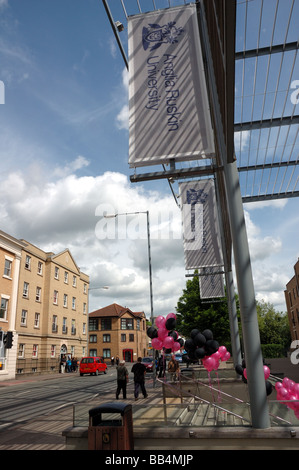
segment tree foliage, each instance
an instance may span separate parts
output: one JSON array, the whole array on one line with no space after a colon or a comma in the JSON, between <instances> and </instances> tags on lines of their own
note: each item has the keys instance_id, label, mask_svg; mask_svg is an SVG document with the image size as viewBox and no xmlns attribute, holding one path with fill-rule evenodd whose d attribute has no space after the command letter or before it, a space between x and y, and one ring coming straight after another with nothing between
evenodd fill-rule
<instances>
[{"instance_id":1,"label":"tree foliage","mask_svg":"<svg viewBox=\"0 0 299 470\"><path fill-rule=\"evenodd\" d=\"M224 345L230 344L230 328L227 302L226 298L207 301L201 299L200 294L198 277L194 276L191 280L187 280L185 288L181 297L179 298L176 309L177 313L177 330L184 336L189 337L192 329L196 328L203 332L206 329L211 329L217 341Z\"/></svg>"}]
</instances>

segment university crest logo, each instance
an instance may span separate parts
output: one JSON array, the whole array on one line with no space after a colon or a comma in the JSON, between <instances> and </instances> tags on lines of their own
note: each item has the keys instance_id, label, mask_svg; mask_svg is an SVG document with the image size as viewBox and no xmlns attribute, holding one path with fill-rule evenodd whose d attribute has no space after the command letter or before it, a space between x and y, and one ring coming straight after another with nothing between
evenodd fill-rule
<instances>
[{"instance_id":1,"label":"university crest logo","mask_svg":"<svg viewBox=\"0 0 299 470\"><path fill-rule=\"evenodd\" d=\"M148 27L143 27L142 33L142 37L143 47L146 51L150 46L150 51L157 49L163 44L173 44L178 42L178 37L184 32L183 28L175 26L176 22L169 22L168 24L161 26L158 24L149 24Z\"/></svg>"}]
</instances>

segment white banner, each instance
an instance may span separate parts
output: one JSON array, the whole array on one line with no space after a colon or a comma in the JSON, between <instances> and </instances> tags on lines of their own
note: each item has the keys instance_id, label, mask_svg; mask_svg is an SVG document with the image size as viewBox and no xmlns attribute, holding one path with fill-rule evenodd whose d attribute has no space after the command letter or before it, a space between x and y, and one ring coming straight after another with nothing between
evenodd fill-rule
<instances>
[{"instance_id":1,"label":"white banner","mask_svg":"<svg viewBox=\"0 0 299 470\"><path fill-rule=\"evenodd\" d=\"M172 159L183 161L211 157L215 151L208 99L195 4L191 4L129 17L128 22L129 78L129 167L145 166L168 162Z\"/></svg>"},{"instance_id":2,"label":"white banner","mask_svg":"<svg viewBox=\"0 0 299 470\"><path fill-rule=\"evenodd\" d=\"M183 225L185 264L185 269L194 269L204 267L223 266L223 259L219 233L218 212L217 212L214 182L211 178L202 180L194 181L179 184Z\"/></svg>"},{"instance_id":3,"label":"white banner","mask_svg":"<svg viewBox=\"0 0 299 470\"><path fill-rule=\"evenodd\" d=\"M201 299L220 298L226 297L225 296L224 283L223 278L223 274L219 273L220 268L206 268L200 270L199 282L200 294Z\"/></svg>"}]
</instances>

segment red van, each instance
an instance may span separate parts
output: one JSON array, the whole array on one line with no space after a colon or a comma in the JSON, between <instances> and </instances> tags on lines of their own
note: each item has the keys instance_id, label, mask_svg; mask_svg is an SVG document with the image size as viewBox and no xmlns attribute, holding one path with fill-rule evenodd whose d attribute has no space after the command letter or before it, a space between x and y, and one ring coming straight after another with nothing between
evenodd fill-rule
<instances>
[{"instance_id":1,"label":"red van","mask_svg":"<svg viewBox=\"0 0 299 470\"><path fill-rule=\"evenodd\" d=\"M100 371L105 373L106 375L107 365L101 357L83 357L80 362L80 376L82 376L85 374L98 375Z\"/></svg>"}]
</instances>

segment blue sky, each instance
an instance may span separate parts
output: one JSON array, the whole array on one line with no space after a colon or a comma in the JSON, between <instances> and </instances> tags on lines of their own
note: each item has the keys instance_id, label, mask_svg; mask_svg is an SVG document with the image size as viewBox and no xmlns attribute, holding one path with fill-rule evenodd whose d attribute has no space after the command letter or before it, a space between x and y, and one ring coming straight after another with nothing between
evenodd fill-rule
<instances>
[{"instance_id":1,"label":"blue sky","mask_svg":"<svg viewBox=\"0 0 299 470\"><path fill-rule=\"evenodd\" d=\"M108 290L94 290L91 296L91 310L116 302L136 310L143 310L149 315L149 292L145 217L141 214L139 219L119 218L104 221L101 217L104 211L118 213L150 210L151 227L154 310L155 315L165 315L173 311L186 283L180 227L180 213L165 181L137 184L130 183L131 170L128 165L127 74L101 0L0 0L0 80L5 84L5 104L0 105L0 154L1 162L0 201L1 229L18 238L24 238L45 250L57 252L69 248L81 270L90 275L92 287L109 286ZM285 284L293 275L293 266L298 258L298 200L294 199L246 205L245 210L257 299L272 302L278 310L285 310L284 293ZM130 239L119 239L119 230L131 228ZM102 234L107 229L116 234L115 238L107 239ZM134 233L142 233L141 240L134 238Z\"/></svg>"}]
</instances>

